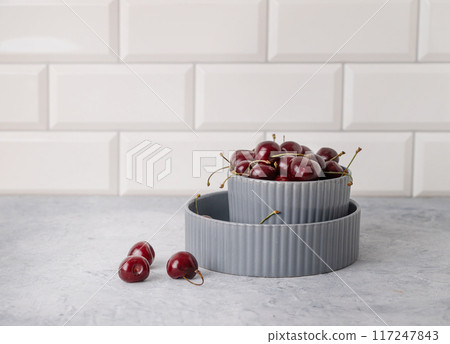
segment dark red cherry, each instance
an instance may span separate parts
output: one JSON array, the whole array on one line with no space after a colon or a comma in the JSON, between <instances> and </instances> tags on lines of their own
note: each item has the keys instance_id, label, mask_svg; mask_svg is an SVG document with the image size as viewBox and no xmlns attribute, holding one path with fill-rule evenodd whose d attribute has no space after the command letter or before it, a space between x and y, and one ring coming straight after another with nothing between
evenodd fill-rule
<instances>
[{"instance_id":1,"label":"dark red cherry","mask_svg":"<svg viewBox=\"0 0 450 344\"><path fill-rule=\"evenodd\" d=\"M311 160L305 157L295 157L291 162L288 171L288 176L289 180L294 181L309 181L318 179L323 172L320 166L317 162Z\"/></svg>"},{"instance_id":2,"label":"dark red cherry","mask_svg":"<svg viewBox=\"0 0 450 344\"><path fill-rule=\"evenodd\" d=\"M288 181L290 180L286 177L285 177L278 175L276 179L274 180L277 181Z\"/></svg>"},{"instance_id":3,"label":"dark red cherry","mask_svg":"<svg viewBox=\"0 0 450 344\"><path fill-rule=\"evenodd\" d=\"M257 164L253 164L249 177L254 179L275 180L277 176L277 170L272 166L268 164L262 163L255 163Z\"/></svg>"},{"instance_id":4,"label":"dark red cherry","mask_svg":"<svg viewBox=\"0 0 450 344\"><path fill-rule=\"evenodd\" d=\"M344 168L337 163L337 162L333 160L334 161L327 161L326 164L326 168L324 169L326 177L329 179L337 178L341 176L339 173L344 171ZM331 173L326 173L328 172L333 172Z\"/></svg>"},{"instance_id":5,"label":"dark red cherry","mask_svg":"<svg viewBox=\"0 0 450 344\"><path fill-rule=\"evenodd\" d=\"M338 153L333 149L328 147L323 147L319 149L316 154L322 157L325 161L326 162L335 157L336 157L333 161L339 162L339 157L337 157Z\"/></svg>"},{"instance_id":6,"label":"dark red cherry","mask_svg":"<svg viewBox=\"0 0 450 344\"><path fill-rule=\"evenodd\" d=\"M135 282L139 282L145 280L149 275L150 271L150 267L149 263L145 257L134 255L133 256L129 256L123 260L119 268L119 273L118 271L119 276L123 281L131 283Z\"/></svg>"},{"instance_id":7,"label":"dark red cherry","mask_svg":"<svg viewBox=\"0 0 450 344\"><path fill-rule=\"evenodd\" d=\"M246 160L242 160L244 161L240 161L236 166L235 171L237 174L243 175L247 175L250 173L249 166L251 162L252 161Z\"/></svg>"},{"instance_id":8,"label":"dark red cherry","mask_svg":"<svg viewBox=\"0 0 450 344\"><path fill-rule=\"evenodd\" d=\"M255 151L255 160L268 160L273 161L277 159L271 159L271 155L275 155L280 152L280 147L276 142L272 141L263 141L256 146Z\"/></svg>"},{"instance_id":9,"label":"dark red cherry","mask_svg":"<svg viewBox=\"0 0 450 344\"><path fill-rule=\"evenodd\" d=\"M137 256L141 256L147 259L149 265L152 265L152 263L155 257L155 253L152 247L149 243L145 241L141 241L132 246L128 253L128 257L133 255Z\"/></svg>"},{"instance_id":10,"label":"dark red cherry","mask_svg":"<svg viewBox=\"0 0 450 344\"><path fill-rule=\"evenodd\" d=\"M313 152L308 146L302 145L302 148L303 150L302 154L313 153Z\"/></svg>"},{"instance_id":11,"label":"dark red cherry","mask_svg":"<svg viewBox=\"0 0 450 344\"><path fill-rule=\"evenodd\" d=\"M288 169L290 164L292 160L295 156L291 156L287 155L285 156L281 156L279 161L278 164L278 172L279 176L286 178L287 178L288 174Z\"/></svg>"},{"instance_id":12,"label":"dark red cherry","mask_svg":"<svg viewBox=\"0 0 450 344\"><path fill-rule=\"evenodd\" d=\"M249 150L236 150L232 155L230 159L231 169L233 169L234 170L238 163L242 161L249 160L251 161L255 159L255 154L253 151Z\"/></svg>"},{"instance_id":13,"label":"dark red cherry","mask_svg":"<svg viewBox=\"0 0 450 344\"><path fill-rule=\"evenodd\" d=\"M198 263L195 257L191 253L184 251L180 251L171 256L166 265L166 269L169 276L174 279L184 278L185 279L191 279L195 277L197 273L201 276L203 285L203 278L202 274L198 271Z\"/></svg>"},{"instance_id":14,"label":"dark red cherry","mask_svg":"<svg viewBox=\"0 0 450 344\"><path fill-rule=\"evenodd\" d=\"M293 141L285 141L287 142L283 142L280 146L280 150L284 152L292 152L300 154L303 154L303 150L302 146L297 143Z\"/></svg>"},{"instance_id":15,"label":"dark red cherry","mask_svg":"<svg viewBox=\"0 0 450 344\"><path fill-rule=\"evenodd\" d=\"M324 169L326 165L326 163L324 159L320 156L316 154L308 154L307 157L312 160L316 162L320 165L321 169Z\"/></svg>"}]
</instances>

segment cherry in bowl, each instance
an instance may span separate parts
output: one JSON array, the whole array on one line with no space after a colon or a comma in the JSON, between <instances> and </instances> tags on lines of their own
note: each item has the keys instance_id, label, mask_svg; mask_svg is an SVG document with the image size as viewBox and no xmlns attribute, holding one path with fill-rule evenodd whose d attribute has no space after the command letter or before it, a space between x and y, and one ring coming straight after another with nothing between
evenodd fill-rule
<instances>
[{"instance_id":1,"label":"cherry in bowl","mask_svg":"<svg viewBox=\"0 0 450 344\"><path fill-rule=\"evenodd\" d=\"M294 181L308 181L317 180L323 174L322 170L320 166L317 162L312 160L305 157L297 157L291 160L288 170L288 176L289 180Z\"/></svg>"},{"instance_id":2,"label":"cherry in bowl","mask_svg":"<svg viewBox=\"0 0 450 344\"><path fill-rule=\"evenodd\" d=\"M325 161L325 162L333 160L337 163L339 162L339 156L337 152L333 149L328 147L323 147L319 149L316 154L322 157Z\"/></svg>"}]
</instances>

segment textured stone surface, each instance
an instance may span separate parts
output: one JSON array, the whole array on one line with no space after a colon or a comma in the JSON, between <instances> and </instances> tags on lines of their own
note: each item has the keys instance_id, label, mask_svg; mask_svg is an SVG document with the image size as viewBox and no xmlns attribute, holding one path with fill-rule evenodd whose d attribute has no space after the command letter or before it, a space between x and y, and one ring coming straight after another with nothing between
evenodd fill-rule
<instances>
[{"instance_id":1,"label":"textured stone surface","mask_svg":"<svg viewBox=\"0 0 450 344\"><path fill-rule=\"evenodd\" d=\"M450 321L450 250L450 199L357 198L363 209L362 217L360 258L354 265L336 272L342 279L332 273L309 277L274 279L240 277L203 270L206 281L203 287L195 287L182 280L171 280L165 273L165 263L172 253L184 249L184 213L183 208L171 219L174 212L182 206L187 198L115 197L77 197L1 196L0 201L0 300L0 325L62 325L70 319L69 325L295 325L383 325L382 321L350 290L348 285L389 325L448 325ZM136 241L148 239L168 222L150 241L156 251L156 258L149 279L143 283L125 284L115 274L115 270L129 249Z\"/></svg>"}]
</instances>

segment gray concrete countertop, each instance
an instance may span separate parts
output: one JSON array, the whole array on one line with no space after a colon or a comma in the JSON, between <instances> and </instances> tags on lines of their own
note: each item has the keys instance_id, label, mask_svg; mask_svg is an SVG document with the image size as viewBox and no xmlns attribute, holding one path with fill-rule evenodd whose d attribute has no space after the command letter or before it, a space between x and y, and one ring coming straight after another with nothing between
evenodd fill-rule
<instances>
[{"instance_id":1,"label":"gray concrete countertop","mask_svg":"<svg viewBox=\"0 0 450 344\"><path fill-rule=\"evenodd\" d=\"M234 276L203 270L206 282L202 287L195 287L182 280L172 280L166 275L165 264L171 254L184 249L184 210L180 208L187 198L177 197L1 196L0 201L0 299L0 325L7 325L105 325L383 325L383 321L390 325L450 325L450 199L356 198L362 207L360 258L355 264L334 273L308 277L271 279ZM163 229L150 240L157 254L149 279L142 283L128 284L118 279L115 270L135 242L151 238L164 225Z\"/></svg>"}]
</instances>

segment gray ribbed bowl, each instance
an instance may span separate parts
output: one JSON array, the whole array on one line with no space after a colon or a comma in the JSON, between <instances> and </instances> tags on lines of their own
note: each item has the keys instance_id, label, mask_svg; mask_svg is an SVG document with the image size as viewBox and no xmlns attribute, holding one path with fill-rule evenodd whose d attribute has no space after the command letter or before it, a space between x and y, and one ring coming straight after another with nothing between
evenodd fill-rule
<instances>
[{"instance_id":1,"label":"gray ribbed bowl","mask_svg":"<svg viewBox=\"0 0 450 344\"><path fill-rule=\"evenodd\" d=\"M261 180L238 176L232 176L228 182L230 220L233 222L253 224L257 224L270 213L271 209L280 211L280 217L273 216L265 223L280 224L284 223L293 224L310 223L330 220L345 216L349 205L351 187L347 185L351 178L346 175L338 178L313 181L283 181Z\"/></svg>"},{"instance_id":2,"label":"gray ribbed bowl","mask_svg":"<svg viewBox=\"0 0 450 344\"><path fill-rule=\"evenodd\" d=\"M186 225L185 240L186 250L193 254L201 267L211 270L226 273L240 275L266 277L290 277L311 275L329 272L343 268L355 262L358 256L359 248L360 208L356 202L350 201L346 216L331 221L306 224L279 225L263 224L246 224L229 222L228 203L228 192L217 192L202 196L198 200L199 214L210 215L212 219L196 214L194 200L185 208L185 221Z\"/></svg>"}]
</instances>

